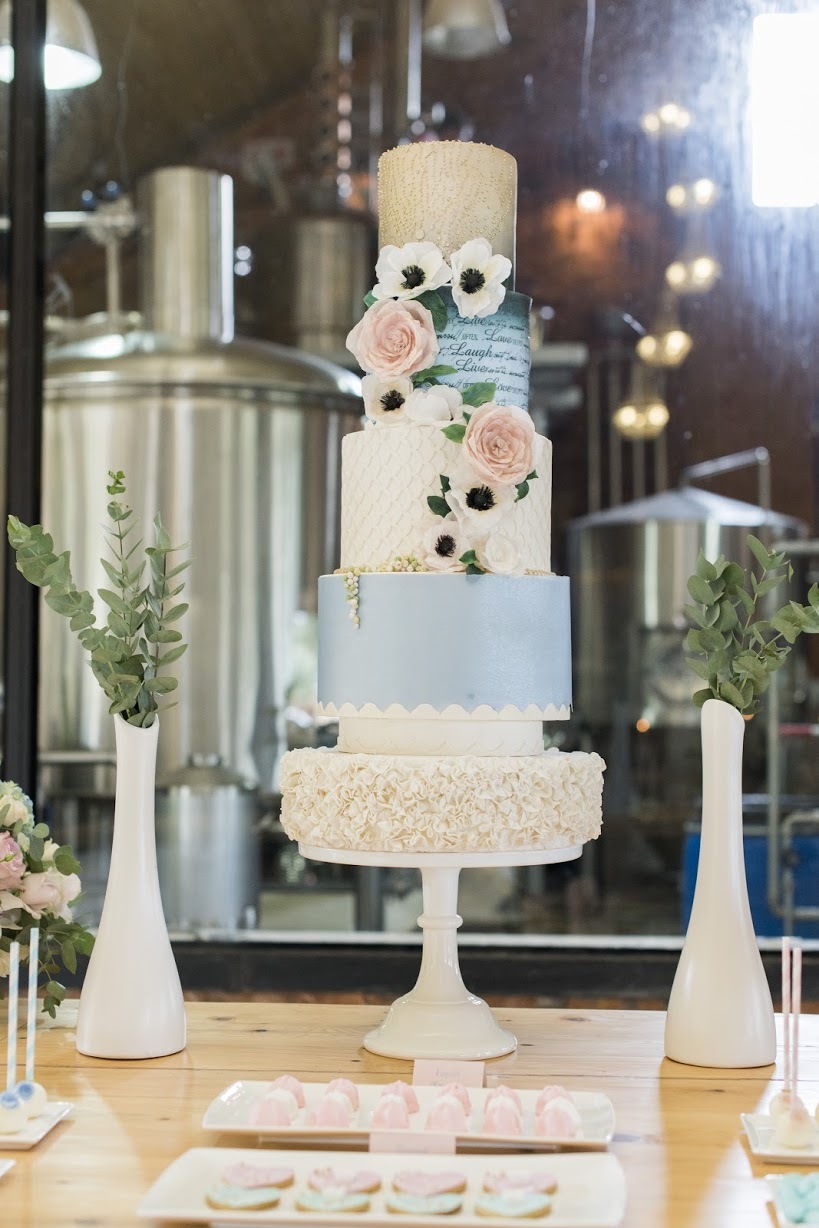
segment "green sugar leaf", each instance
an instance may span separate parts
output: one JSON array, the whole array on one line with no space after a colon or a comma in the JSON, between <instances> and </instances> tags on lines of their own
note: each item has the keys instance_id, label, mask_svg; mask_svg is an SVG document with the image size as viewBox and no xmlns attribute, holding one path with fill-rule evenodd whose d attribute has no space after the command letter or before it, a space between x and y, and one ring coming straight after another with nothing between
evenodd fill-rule
<instances>
[{"instance_id":1,"label":"green sugar leaf","mask_svg":"<svg viewBox=\"0 0 819 1228\"><path fill-rule=\"evenodd\" d=\"M412 381L415 386L420 386L424 384L437 382L440 377L457 374L457 368L444 364L438 364L416 373L411 377Z\"/></svg>"},{"instance_id":2,"label":"green sugar leaf","mask_svg":"<svg viewBox=\"0 0 819 1228\"><path fill-rule=\"evenodd\" d=\"M430 311L436 333L443 333L447 327L448 317L446 304L440 294L434 290L429 290L416 297L416 301Z\"/></svg>"},{"instance_id":3,"label":"green sugar leaf","mask_svg":"<svg viewBox=\"0 0 819 1228\"><path fill-rule=\"evenodd\" d=\"M496 383L488 381L483 381L471 385L462 391L462 400L463 404L476 408L493 400L496 394Z\"/></svg>"},{"instance_id":4,"label":"green sugar leaf","mask_svg":"<svg viewBox=\"0 0 819 1228\"><path fill-rule=\"evenodd\" d=\"M441 429L445 437L455 443L462 443L466 430L466 426L462 423L453 423Z\"/></svg>"},{"instance_id":5,"label":"green sugar leaf","mask_svg":"<svg viewBox=\"0 0 819 1228\"><path fill-rule=\"evenodd\" d=\"M516 490L517 492L515 502L520 501L528 495L530 489L528 480L517 485Z\"/></svg>"},{"instance_id":6,"label":"green sugar leaf","mask_svg":"<svg viewBox=\"0 0 819 1228\"><path fill-rule=\"evenodd\" d=\"M428 506L434 515L442 517L449 515L451 508L445 499L440 496L429 496L427 499Z\"/></svg>"},{"instance_id":7,"label":"green sugar leaf","mask_svg":"<svg viewBox=\"0 0 819 1228\"><path fill-rule=\"evenodd\" d=\"M368 309L378 301L370 290L364 297L363 301L366 308Z\"/></svg>"}]
</instances>

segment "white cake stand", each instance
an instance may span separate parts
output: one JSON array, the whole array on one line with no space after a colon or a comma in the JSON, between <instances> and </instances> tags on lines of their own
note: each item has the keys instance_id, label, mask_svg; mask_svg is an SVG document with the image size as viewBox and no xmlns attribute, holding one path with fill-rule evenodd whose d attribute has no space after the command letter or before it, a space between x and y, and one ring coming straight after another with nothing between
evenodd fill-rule
<instances>
[{"instance_id":1,"label":"white cake stand","mask_svg":"<svg viewBox=\"0 0 819 1228\"><path fill-rule=\"evenodd\" d=\"M485 853L402 853L370 852L298 845L304 858L325 862L373 867L419 868L422 876L423 912L417 921L423 932L421 965L415 988L392 1004L382 1024L364 1037L364 1047L379 1055L409 1060L420 1058L479 1060L498 1057L513 1051L518 1044L515 1036L498 1025L485 1001L466 991L458 961L457 930L463 922L457 911L459 871L463 868L489 868L561 863L580 857L582 844L554 850L514 851Z\"/></svg>"}]
</instances>

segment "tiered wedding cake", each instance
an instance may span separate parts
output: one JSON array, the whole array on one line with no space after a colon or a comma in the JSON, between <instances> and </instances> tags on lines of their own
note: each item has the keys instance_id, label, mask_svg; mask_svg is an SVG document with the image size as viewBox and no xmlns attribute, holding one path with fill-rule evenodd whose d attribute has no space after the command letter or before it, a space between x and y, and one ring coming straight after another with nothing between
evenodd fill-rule
<instances>
[{"instance_id":1,"label":"tiered wedding cake","mask_svg":"<svg viewBox=\"0 0 819 1228\"><path fill-rule=\"evenodd\" d=\"M366 313L347 341L362 367L366 428L343 439L341 571L319 579L319 702L324 713L340 720L337 749L289 751L282 764L283 824L287 833L307 846L390 852L476 852L553 849L579 844L600 834L603 761L595 754L543 751L542 721L569 718L571 699L569 581L550 572L551 442L535 434L528 412L529 299L511 291L516 202L516 163L501 149L443 141L404 146L385 153L379 167L380 255Z\"/></svg>"}]
</instances>

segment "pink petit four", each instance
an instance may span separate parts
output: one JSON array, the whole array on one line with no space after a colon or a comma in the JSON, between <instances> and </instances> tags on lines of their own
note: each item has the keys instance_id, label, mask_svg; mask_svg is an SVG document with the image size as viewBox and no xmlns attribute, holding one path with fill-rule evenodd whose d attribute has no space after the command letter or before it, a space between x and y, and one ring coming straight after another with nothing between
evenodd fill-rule
<instances>
[{"instance_id":1,"label":"pink petit four","mask_svg":"<svg viewBox=\"0 0 819 1228\"><path fill-rule=\"evenodd\" d=\"M487 1105L493 1100L499 1097L506 1097L511 1099L515 1104L519 1112L523 1112L523 1107L520 1095L516 1090L501 1084L489 1090L486 1097L485 1104Z\"/></svg>"},{"instance_id":2,"label":"pink petit four","mask_svg":"<svg viewBox=\"0 0 819 1228\"><path fill-rule=\"evenodd\" d=\"M539 1094L535 1104L535 1115L540 1114L547 1103L558 1098L571 1100L570 1095L566 1089L559 1085L545 1085Z\"/></svg>"},{"instance_id":3,"label":"pink petit four","mask_svg":"<svg viewBox=\"0 0 819 1228\"><path fill-rule=\"evenodd\" d=\"M305 1097L302 1083L293 1076L286 1074L280 1076L270 1083L268 1088L268 1092L272 1092L280 1089L289 1092L294 1098L298 1108L305 1108Z\"/></svg>"},{"instance_id":4,"label":"pink petit four","mask_svg":"<svg viewBox=\"0 0 819 1228\"><path fill-rule=\"evenodd\" d=\"M426 1118L425 1129L432 1131L439 1131L447 1133L464 1133L468 1130L467 1117L460 1099L451 1095L441 1095L431 1106Z\"/></svg>"},{"instance_id":5,"label":"pink petit four","mask_svg":"<svg viewBox=\"0 0 819 1228\"><path fill-rule=\"evenodd\" d=\"M465 1087L458 1083L451 1083L441 1088L440 1095L446 1095L453 1096L458 1099L467 1115L471 1112L472 1107L469 1095Z\"/></svg>"},{"instance_id":6,"label":"pink petit four","mask_svg":"<svg viewBox=\"0 0 819 1228\"><path fill-rule=\"evenodd\" d=\"M330 1128L335 1127L348 1128L352 1122L353 1109L347 1096L341 1092L327 1092L316 1105L310 1114L309 1119L311 1125L320 1128Z\"/></svg>"},{"instance_id":7,"label":"pink petit four","mask_svg":"<svg viewBox=\"0 0 819 1228\"><path fill-rule=\"evenodd\" d=\"M540 1113L536 1115L536 1133L541 1137L564 1138L575 1138L581 1134L580 1116L573 1102L566 1098L555 1098L547 1103Z\"/></svg>"},{"instance_id":8,"label":"pink petit four","mask_svg":"<svg viewBox=\"0 0 819 1228\"><path fill-rule=\"evenodd\" d=\"M381 1177L375 1171L363 1170L350 1174L339 1174L329 1167L313 1170L308 1181L310 1188L319 1191L342 1191L346 1193L358 1194L375 1192L381 1186Z\"/></svg>"},{"instance_id":9,"label":"pink petit four","mask_svg":"<svg viewBox=\"0 0 819 1228\"><path fill-rule=\"evenodd\" d=\"M497 1135L520 1135L522 1132L521 1113L512 1097L500 1095L486 1102L483 1128L486 1133Z\"/></svg>"},{"instance_id":10,"label":"pink petit four","mask_svg":"<svg viewBox=\"0 0 819 1228\"><path fill-rule=\"evenodd\" d=\"M400 1080L384 1086L381 1096L389 1094L401 1096L404 1100L409 1113L412 1114L419 1111L419 1102L414 1088L410 1085Z\"/></svg>"},{"instance_id":11,"label":"pink petit four","mask_svg":"<svg viewBox=\"0 0 819 1228\"><path fill-rule=\"evenodd\" d=\"M341 1093L347 1097L353 1110L359 1109L359 1095L357 1087L351 1080L344 1078L336 1078L329 1083L326 1089L327 1093Z\"/></svg>"},{"instance_id":12,"label":"pink petit four","mask_svg":"<svg viewBox=\"0 0 819 1228\"><path fill-rule=\"evenodd\" d=\"M294 1099L287 1093L292 1104L291 1108L280 1092L267 1095L255 1106L251 1116L252 1123L261 1126L275 1128L281 1128L290 1126L297 1110Z\"/></svg>"},{"instance_id":13,"label":"pink petit four","mask_svg":"<svg viewBox=\"0 0 819 1228\"><path fill-rule=\"evenodd\" d=\"M372 1115L372 1125L379 1128L392 1129L406 1129L409 1125L409 1111L405 1098L398 1094L389 1093L382 1096L375 1108Z\"/></svg>"},{"instance_id":14,"label":"pink petit four","mask_svg":"<svg viewBox=\"0 0 819 1228\"><path fill-rule=\"evenodd\" d=\"M438 1173L408 1170L403 1170L393 1177L393 1188L397 1191L417 1198L429 1198L444 1194L464 1192L466 1185L466 1176L456 1171Z\"/></svg>"},{"instance_id":15,"label":"pink petit four","mask_svg":"<svg viewBox=\"0 0 819 1228\"><path fill-rule=\"evenodd\" d=\"M553 1194L557 1188L557 1181L550 1173L519 1173L511 1175L504 1172L488 1174L485 1178L483 1187L486 1192L500 1194L519 1191L532 1192L540 1194Z\"/></svg>"}]
</instances>

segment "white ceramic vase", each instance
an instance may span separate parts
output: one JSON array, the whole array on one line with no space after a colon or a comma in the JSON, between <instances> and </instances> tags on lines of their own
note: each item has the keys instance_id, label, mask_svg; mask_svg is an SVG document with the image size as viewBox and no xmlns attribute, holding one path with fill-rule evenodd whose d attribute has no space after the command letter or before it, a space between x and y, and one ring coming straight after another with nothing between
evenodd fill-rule
<instances>
[{"instance_id":1,"label":"white ceramic vase","mask_svg":"<svg viewBox=\"0 0 819 1228\"><path fill-rule=\"evenodd\" d=\"M701 837L696 886L688 929L669 1000L665 1033L665 1054L673 1060L697 1066L738 1068L757 1067L775 1062L776 1040L772 999L759 952L748 899L743 846L742 785L742 757L745 721L735 707L714 698L704 704L701 715L703 802Z\"/></svg>"},{"instance_id":2,"label":"white ceramic vase","mask_svg":"<svg viewBox=\"0 0 819 1228\"><path fill-rule=\"evenodd\" d=\"M100 925L81 993L76 1044L80 1053L101 1058L142 1059L168 1055L186 1047L186 1019L181 985L165 923L158 878L155 832L155 778L159 720L147 729L137 728L117 716L115 722L117 769L113 840L109 874Z\"/></svg>"}]
</instances>

